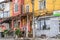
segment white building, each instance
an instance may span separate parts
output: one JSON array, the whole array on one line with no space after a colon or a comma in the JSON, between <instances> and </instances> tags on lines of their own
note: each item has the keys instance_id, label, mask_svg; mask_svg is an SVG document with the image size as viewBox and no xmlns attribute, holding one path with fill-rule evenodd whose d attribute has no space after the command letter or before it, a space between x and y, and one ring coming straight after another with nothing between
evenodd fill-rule
<instances>
[{"instance_id":1,"label":"white building","mask_svg":"<svg viewBox=\"0 0 60 40\"><path fill-rule=\"evenodd\" d=\"M0 11L0 16L1 18L5 17L3 18L10 17L10 2L6 2L8 3L1 3L0 5L0 9L2 9L2 11Z\"/></svg>"},{"instance_id":2,"label":"white building","mask_svg":"<svg viewBox=\"0 0 60 40\"><path fill-rule=\"evenodd\" d=\"M5 18L10 17L10 2L6 2L8 3L0 3L0 18ZM9 23L4 23L1 25L3 25L7 28L5 29L9 29L9 25L10 27ZM7 20L7 22L8 22L8 21Z\"/></svg>"},{"instance_id":3,"label":"white building","mask_svg":"<svg viewBox=\"0 0 60 40\"><path fill-rule=\"evenodd\" d=\"M52 18L47 18L46 17L45 22L43 18L39 18L38 20L35 20L35 28L36 36L46 35L48 37L53 37L59 34L60 34L60 22L59 24L60 20L60 17L54 17ZM44 27L44 22L46 25L46 27Z\"/></svg>"}]
</instances>

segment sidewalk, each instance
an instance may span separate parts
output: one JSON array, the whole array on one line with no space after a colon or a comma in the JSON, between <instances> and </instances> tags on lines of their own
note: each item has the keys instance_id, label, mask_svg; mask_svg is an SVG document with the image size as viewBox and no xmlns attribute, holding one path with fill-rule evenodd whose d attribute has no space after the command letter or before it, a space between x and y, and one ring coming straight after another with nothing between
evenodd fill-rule
<instances>
[{"instance_id":1,"label":"sidewalk","mask_svg":"<svg viewBox=\"0 0 60 40\"><path fill-rule=\"evenodd\" d=\"M34 40L31 38L27 38L29 39L25 38L26 39L21 38L16 39L12 38L0 38L0 40ZM35 40L60 40L60 39L50 38L43 39L39 38L35 38Z\"/></svg>"},{"instance_id":2,"label":"sidewalk","mask_svg":"<svg viewBox=\"0 0 60 40\"><path fill-rule=\"evenodd\" d=\"M14 40L14 38L0 38L0 40Z\"/></svg>"}]
</instances>

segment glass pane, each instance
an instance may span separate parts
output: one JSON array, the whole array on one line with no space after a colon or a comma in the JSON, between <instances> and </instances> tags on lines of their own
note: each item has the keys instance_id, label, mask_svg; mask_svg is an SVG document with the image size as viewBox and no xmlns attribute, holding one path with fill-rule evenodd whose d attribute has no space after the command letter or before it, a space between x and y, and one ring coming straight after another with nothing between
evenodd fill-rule
<instances>
[{"instance_id":1,"label":"glass pane","mask_svg":"<svg viewBox=\"0 0 60 40\"><path fill-rule=\"evenodd\" d=\"M26 12L29 12L29 6L26 6Z\"/></svg>"},{"instance_id":2,"label":"glass pane","mask_svg":"<svg viewBox=\"0 0 60 40\"><path fill-rule=\"evenodd\" d=\"M17 12L18 10L18 4L16 2L14 5L14 12Z\"/></svg>"}]
</instances>

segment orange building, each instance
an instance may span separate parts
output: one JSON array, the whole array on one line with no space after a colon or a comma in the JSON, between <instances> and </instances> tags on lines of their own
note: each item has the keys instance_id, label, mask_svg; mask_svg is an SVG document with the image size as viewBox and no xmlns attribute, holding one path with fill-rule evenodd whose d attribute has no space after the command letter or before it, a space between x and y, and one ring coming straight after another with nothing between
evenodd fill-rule
<instances>
[{"instance_id":1,"label":"orange building","mask_svg":"<svg viewBox=\"0 0 60 40\"><path fill-rule=\"evenodd\" d=\"M12 0L10 3L10 16L13 17L14 17L11 22L12 29L13 27L14 29L14 24L18 24L19 24L20 29L22 25L22 24L21 20L19 23L17 23L19 21L17 19L17 22L16 22L16 18L15 17L19 18L16 16L20 15L19 16L23 13L22 10L24 4L24 0ZM22 19L18 19L20 20ZM17 26L16 25L16 27L17 27ZM14 23L14 22L15 22L15 23Z\"/></svg>"},{"instance_id":2,"label":"orange building","mask_svg":"<svg viewBox=\"0 0 60 40\"><path fill-rule=\"evenodd\" d=\"M10 10L11 16L16 16L20 14L21 14L22 8L20 7L24 4L24 0L12 0L11 5L10 3L11 7L10 5Z\"/></svg>"}]
</instances>

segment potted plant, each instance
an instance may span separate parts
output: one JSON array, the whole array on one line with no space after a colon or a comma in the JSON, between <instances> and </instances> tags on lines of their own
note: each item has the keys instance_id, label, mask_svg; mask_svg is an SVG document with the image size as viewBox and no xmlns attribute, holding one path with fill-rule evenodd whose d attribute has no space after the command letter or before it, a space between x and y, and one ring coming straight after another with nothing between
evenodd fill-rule
<instances>
[{"instance_id":1,"label":"potted plant","mask_svg":"<svg viewBox=\"0 0 60 40\"><path fill-rule=\"evenodd\" d=\"M8 30L4 30L4 35L6 38L8 34Z\"/></svg>"},{"instance_id":2,"label":"potted plant","mask_svg":"<svg viewBox=\"0 0 60 40\"><path fill-rule=\"evenodd\" d=\"M21 33L20 29L16 29L15 32L16 38L18 38L19 37Z\"/></svg>"}]
</instances>

